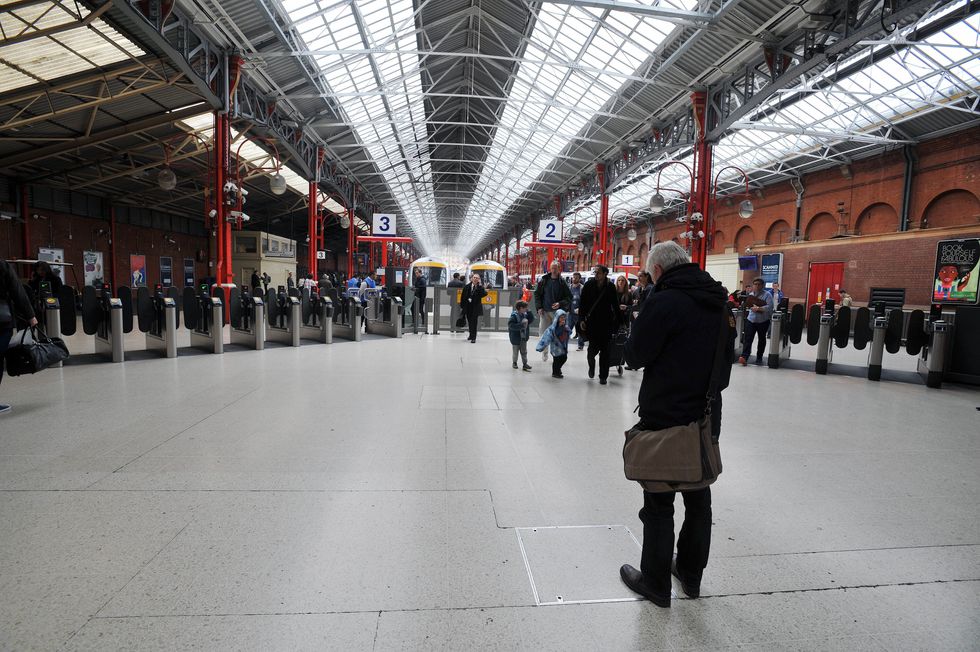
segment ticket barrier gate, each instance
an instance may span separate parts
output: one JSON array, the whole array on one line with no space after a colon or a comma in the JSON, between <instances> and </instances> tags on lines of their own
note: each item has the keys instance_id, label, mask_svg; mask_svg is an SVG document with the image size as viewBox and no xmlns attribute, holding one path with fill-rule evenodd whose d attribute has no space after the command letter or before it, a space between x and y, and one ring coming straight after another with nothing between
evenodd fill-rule
<instances>
[{"instance_id":1,"label":"ticket barrier gate","mask_svg":"<svg viewBox=\"0 0 980 652\"><path fill-rule=\"evenodd\" d=\"M120 363L125 361L124 340L125 333L131 332L133 326L131 293L129 288L119 288L119 296L113 297L108 285L99 290L87 285L82 292L82 309L83 329L85 333L94 337L96 353L109 356L113 363Z\"/></svg>"},{"instance_id":2,"label":"ticket barrier gate","mask_svg":"<svg viewBox=\"0 0 980 652\"><path fill-rule=\"evenodd\" d=\"M746 310L739 308L733 308L732 313L735 323L736 335L734 343L733 359L737 361L743 348L744 326L746 319Z\"/></svg>"},{"instance_id":3,"label":"ticket barrier gate","mask_svg":"<svg viewBox=\"0 0 980 652\"><path fill-rule=\"evenodd\" d=\"M185 288L183 301L185 323L190 331L191 346L217 354L224 353L223 340L224 312L222 299L217 296L208 296L206 284L198 293L192 288ZM223 288L215 288L215 292L223 294Z\"/></svg>"},{"instance_id":4,"label":"ticket barrier gate","mask_svg":"<svg viewBox=\"0 0 980 652\"><path fill-rule=\"evenodd\" d=\"M775 311L771 318L771 325L769 353L767 360L767 367L774 369L778 369L785 360L789 359L791 347L790 344L790 330L788 322L788 313L781 311Z\"/></svg>"},{"instance_id":5,"label":"ticket barrier gate","mask_svg":"<svg viewBox=\"0 0 980 652\"><path fill-rule=\"evenodd\" d=\"M230 316L230 343L257 350L264 350L266 338L265 303L261 296L253 295L247 285L240 288L231 288L229 300Z\"/></svg>"},{"instance_id":6,"label":"ticket barrier gate","mask_svg":"<svg viewBox=\"0 0 980 652\"><path fill-rule=\"evenodd\" d=\"M945 374L951 346L953 325L943 318L941 307L935 306L928 321L912 318L909 324L909 334L907 338L907 349L909 353L916 353L915 348L921 344L919 351L920 355L917 364L917 371L929 388L940 388ZM914 328L922 325L922 335L921 342L915 339L912 334Z\"/></svg>"},{"instance_id":7,"label":"ticket barrier gate","mask_svg":"<svg viewBox=\"0 0 980 652\"><path fill-rule=\"evenodd\" d=\"M378 300L376 308L377 318L366 318L366 331L370 334L383 335L396 338L401 338L403 334L402 324L404 313L404 305L401 299L385 297Z\"/></svg>"},{"instance_id":8,"label":"ticket barrier gate","mask_svg":"<svg viewBox=\"0 0 980 652\"><path fill-rule=\"evenodd\" d=\"M362 341L362 321L364 317L363 306L355 296L345 295L339 297L340 309L334 313L332 330L334 336L357 342Z\"/></svg>"},{"instance_id":9,"label":"ticket barrier gate","mask_svg":"<svg viewBox=\"0 0 980 652\"><path fill-rule=\"evenodd\" d=\"M301 297L301 305L302 319L299 329L301 338L312 340L322 343L331 344L333 340L333 300L328 296L320 296L317 292L304 287Z\"/></svg>"},{"instance_id":10,"label":"ticket barrier gate","mask_svg":"<svg viewBox=\"0 0 980 652\"><path fill-rule=\"evenodd\" d=\"M139 288L137 292L137 313L139 330L145 333L146 349L161 352L166 358L177 358L177 347L176 336L179 325L175 288L170 288L172 294L166 297L162 286L157 285L152 296L146 288Z\"/></svg>"},{"instance_id":11,"label":"ticket barrier gate","mask_svg":"<svg viewBox=\"0 0 980 652\"><path fill-rule=\"evenodd\" d=\"M296 347L300 346L301 307L299 298L294 295L287 294L284 287L280 286L276 292L270 290L267 295L268 323L266 334L267 341L277 342Z\"/></svg>"}]
</instances>

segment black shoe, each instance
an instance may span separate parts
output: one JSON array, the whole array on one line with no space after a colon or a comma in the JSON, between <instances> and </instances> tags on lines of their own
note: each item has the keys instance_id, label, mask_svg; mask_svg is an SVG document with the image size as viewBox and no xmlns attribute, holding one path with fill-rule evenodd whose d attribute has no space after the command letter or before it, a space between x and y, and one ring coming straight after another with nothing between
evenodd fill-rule
<instances>
[{"instance_id":1,"label":"black shoe","mask_svg":"<svg viewBox=\"0 0 980 652\"><path fill-rule=\"evenodd\" d=\"M605 378L600 378L599 382L601 386L602 385L606 385L607 383L607 379Z\"/></svg>"},{"instance_id":2,"label":"black shoe","mask_svg":"<svg viewBox=\"0 0 980 652\"><path fill-rule=\"evenodd\" d=\"M671 600L669 593L665 595L655 592L645 581L641 572L628 564L621 566L620 573L621 579L627 587L643 596L658 606L664 608L670 608Z\"/></svg>"},{"instance_id":3,"label":"black shoe","mask_svg":"<svg viewBox=\"0 0 980 652\"><path fill-rule=\"evenodd\" d=\"M595 377L595 366L594 362L590 362L588 372L588 376L590 379Z\"/></svg>"},{"instance_id":4,"label":"black shoe","mask_svg":"<svg viewBox=\"0 0 980 652\"><path fill-rule=\"evenodd\" d=\"M552 377L555 378L560 379L564 377L563 374L559 373L555 374L552 374Z\"/></svg>"},{"instance_id":5,"label":"black shoe","mask_svg":"<svg viewBox=\"0 0 980 652\"><path fill-rule=\"evenodd\" d=\"M524 372L529 372L533 369L532 368L530 365L524 364L522 368Z\"/></svg>"},{"instance_id":6,"label":"black shoe","mask_svg":"<svg viewBox=\"0 0 980 652\"><path fill-rule=\"evenodd\" d=\"M11 411L11 406L9 405L0 405L0 414L2 414Z\"/></svg>"},{"instance_id":7,"label":"black shoe","mask_svg":"<svg viewBox=\"0 0 980 652\"><path fill-rule=\"evenodd\" d=\"M518 369L518 365L516 362L512 364L512 368L514 369Z\"/></svg>"},{"instance_id":8,"label":"black shoe","mask_svg":"<svg viewBox=\"0 0 980 652\"><path fill-rule=\"evenodd\" d=\"M680 583L683 591L689 598L699 598L700 594L700 588L699 583L695 584L688 582L682 578L677 568L676 555L674 555L671 565L671 573Z\"/></svg>"},{"instance_id":9,"label":"black shoe","mask_svg":"<svg viewBox=\"0 0 980 652\"><path fill-rule=\"evenodd\" d=\"M763 356L757 356L755 362L756 365L759 366L763 365L764 359L763 361Z\"/></svg>"}]
</instances>

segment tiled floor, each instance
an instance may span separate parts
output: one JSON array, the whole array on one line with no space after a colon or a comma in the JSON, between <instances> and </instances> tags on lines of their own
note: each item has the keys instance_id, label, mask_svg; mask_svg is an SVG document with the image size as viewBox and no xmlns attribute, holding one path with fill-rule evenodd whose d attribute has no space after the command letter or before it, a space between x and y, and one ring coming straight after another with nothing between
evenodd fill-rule
<instances>
[{"instance_id":1,"label":"tiled floor","mask_svg":"<svg viewBox=\"0 0 980 652\"><path fill-rule=\"evenodd\" d=\"M604 387L586 379L584 353L573 351L561 382L533 352L531 374L513 370L505 334L482 336L475 345L449 333L253 351L75 366L2 382L0 397L16 406L0 423L0 649L553 650L976 650L980 634L980 411L980 392L955 386L931 391L922 386L794 370L736 366L726 398L722 440L726 471L715 487L712 557L698 601L677 598L669 611L638 600L618 583L618 565L639 561L641 491L622 477L621 434L632 422L640 376L631 371ZM893 369L914 369L913 360L894 357Z\"/></svg>"}]
</instances>

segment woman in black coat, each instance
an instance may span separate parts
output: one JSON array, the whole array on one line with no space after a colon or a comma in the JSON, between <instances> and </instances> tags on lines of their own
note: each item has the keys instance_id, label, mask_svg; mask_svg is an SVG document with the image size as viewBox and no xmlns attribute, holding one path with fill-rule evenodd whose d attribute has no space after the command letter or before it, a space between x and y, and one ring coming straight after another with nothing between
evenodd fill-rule
<instances>
[{"instance_id":1,"label":"woman in black coat","mask_svg":"<svg viewBox=\"0 0 980 652\"><path fill-rule=\"evenodd\" d=\"M17 277L15 272L4 260L0 259L0 382L2 382L4 370L4 362L3 353L7 348L13 333L14 328L17 323L34 326L38 323L31 305L23 286ZM11 411L10 405L0 404L0 414Z\"/></svg>"},{"instance_id":2,"label":"woman in black coat","mask_svg":"<svg viewBox=\"0 0 980 652\"><path fill-rule=\"evenodd\" d=\"M608 280L608 268L597 264L594 277L587 282L583 288L579 310L580 328L588 339L589 344L587 352L590 379L595 377L595 357L599 355L599 374L600 384L606 384L609 370L610 339L618 329L621 322L619 303L614 285Z\"/></svg>"},{"instance_id":3,"label":"woman in black coat","mask_svg":"<svg viewBox=\"0 0 980 652\"><path fill-rule=\"evenodd\" d=\"M482 299L487 295L487 291L482 285L479 274L474 273L471 278L471 282L463 287L460 303L460 307L463 315L465 315L469 325L469 334L468 341L475 343L478 326L479 317L483 316Z\"/></svg>"}]
</instances>

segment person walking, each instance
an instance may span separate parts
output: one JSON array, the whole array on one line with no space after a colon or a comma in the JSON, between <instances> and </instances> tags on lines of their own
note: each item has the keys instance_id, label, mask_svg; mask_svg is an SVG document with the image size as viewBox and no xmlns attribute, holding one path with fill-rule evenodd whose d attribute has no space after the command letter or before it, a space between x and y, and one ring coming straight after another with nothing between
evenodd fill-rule
<instances>
[{"instance_id":1,"label":"person walking","mask_svg":"<svg viewBox=\"0 0 980 652\"><path fill-rule=\"evenodd\" d=\"M510 342L512 346L512 369L518 369L518 354L521 358L523 363L522 370L528 373L532 368L528 363L527 343L529 339L530 326L534 319L529 311L527 301L518 301L508 321L508 331Z\"/></svg>"},{"instance_id":2,"label":"person walking","mask_svg":"<svg viewBox=\"0 0 980 652\"><path fill-rule=\"evenodd\" d=\"M536 351L544 351L547 347L552 357L552 378L563 379L562 368L568 358L568 346L571 336L571 330L567 324L567 313L563 310L559 309L554 312L554 318L552 322L542 335L536 347Z\"/></svg>"},{"instance_id":3,"label":"person walking","mask_svg":"<svg viewBox=\"0 0 980 652\"><path fill-rule=\"evenodd\" d=\"M537 311L540 322L539 327L542 333L546 330L552 321L557 310L567 311L571 303L571 294L567 284L561 276L562 264L558 261L553 261L550 267L550 272L541 277L534 294Z\"/></svg>"},{"instance_id":4,"label":"person walking","mask_svg":"<svg viewBox=\"0 0 980 652\"><path fill-rule=\"evenodd\" d=\"M847 292L845 289L841 288L839 291L840 299L840 307L851 307L853 303L853 299Z\"/></svg>"},{"instance_id":5,"label":"person walking","mask_svg":"<svg viewBox=\"0 0 980 652\"><path fill-rule=\"evenodd\" d=\"M292 272L290 270L287 274L287 279L286 281L287 289L295 289L295 283Z\"/></svg>"},{"instance_id":6,"label":"person walking","mask_svg":"<svg viewBox=\"0 0 980 652\"><path fill-rule=\"evenodd\" d=\"M631 321L635 320L643 304L649 296L653 288L652 277L646 270L640 270L637 275L637 283L631 290L633 301L631 316Z\"/></svg>"},{"instance_id":7,"label":"person walking","mask_svg":"<svg viewBox=\"0 0 980 652\"><path fill-rule=\"evenodd\" d=\"M618 276L615 283L618 308L619 321L618 326L621 327L629 324L631 315L630 315L633 302L633 296L626 275Z\"/></svg>"},{"instance_id":8,"label":"person walking","mask_svg":"<svg viewBox=\"0 0 980 652\"><path fill-rule=\"evenodd\" d=\"M569 290L571 295L571 301L569 313L569 326L575 333L577 330L577 350L580 351L584 349L584 338L582 332L576 328L580 320L580 316L579 312L581 304L581 297L583 286L580 272L574 272L569 286Z\"/></svg>"},{"instance_id":9,"label":"person walking","mask_svg":"<svg viewBox=\"0 0 980 652\"><path fill-rule=\"evenodd\" d=\"M713 372L717 375L717 395L711 405L711 426L715 438L721 433L721 390L728 386L734 345L734 321L725 311L727 296L720 283L690 261L683 248L672 242L654 244L646 263L656 285L634 324L626 345L627 360L631 366L645 368L638 398L640 421L636 427L646 430L658 430L697 422L704 414L709 385ZM661 607L670 607L671 575L677 577L684 593L693 599L699 597L701 580L708 561L712 525L711 492L708 486L682 492L685 514L677 544L676 560L672 562L674 546L674 491L647 491L644 485L643 508L638 512L644 528L640 570L626 563L620 570L621 579L628 587ZM722 329L727 327L725 353L715 360Z\"/></svg>"},{"instance_id":10,"label":"person walking","mask_svg":"<svg viewBox=\"0 0 980 652\"><path fill-rule=\"evenodd\" d=\"M48 262L44 261L39 261L35 264L33 275L28 284L36 300L40 298L42 285L46 283L53 297L59 297L64 284L61 279L54 271Z\"/></svg>"},{"instance_id":11,"label":"person walking","mask_svg":"<svg viewBox=\"0 0 980 652\"><path fill-rule=\"evenodd\" d=\"M17 323L25 324L34 327L38 322L24 287L14 270L6 261L0 258L0 382L2 382L4 371L4 358L3 354L7 349ZM0 414L8 413L11 409L10 405L0 404Z\"/></svg>"},{"instance_id":12,"label":"person walking","mask_svg":"<svg viewBox=\"0 0 980 652\"><path fill-rule=\"evenodd\" d=\"M465 285L461 278L459 273L454 273L452 279L448 282L447 287L452 287L461 288Z\"/></svg>"},{"instance_id":13,"label":"person walking","mask_svg":"<svg viewBox=\"0 0 980 652\"><path fill-rule=\"evenodd\" d=\"M752 288L747 294L744 304L749 306L744 327L742 351L738 361L742 366L746 366L752 347L753 339L758 336L757 354L755 364L762 365L773 306L773 298L769 291L765 289L764 279L757 277L753 281Z\"/></svg>"},{"instance_id":14,"label":"person walking","mask_svg":"<svg viewBox=\"0 0 980 652\"><path fill-rule=\"evenodd\" d=\"M258 294L258 291L261 287L261 278L259 275L257 270L253 270L250 279L250 285L254 293Z\"/></svg>"},{"instance_id":15,"label":"person walking","mask_svg":"<svg viewBox=\"0 0 980 652\"><path fill-rule=\"evenodd\" d=\"M468 341L475 344L479 322L479 318L483 315L482 298L487 295L487 290L483 288L479 274L474 273L471 278L471 282L463 288L460 303L460 307L462 314L466 317L469 327L469 332Z\"/></svg>"},{"instance_id":16,"label":"person walking","mask_svg":"<svg viewBox=\"0 0 980 652\"><path fill-rule=\"evenodd\" d=\"M413 316L413 320L417 320L421 315L421 323L424 325L426 321L426 311L425 306L427 291L427 282L421 268L416 267L414 271L413 287L415 296L412 308Z\"/></svg>"},{"instance_id":17,"label":"person walking","mask_svg":"<svg viewBox=\"0 0 980 652\"><path fill-rule=\"evenodd\" d=\"M597 265L593 277L583 287L581 300L579 330L584 333L589 343L587 351L588 371L589 378L595 378L596 356L599 356L599 382L603 385L607 384L610 362L610 341L620 322L620 311L615 289L612 283L608 281L608 268L603 265Z\"/></svg>"}]
</instances>

